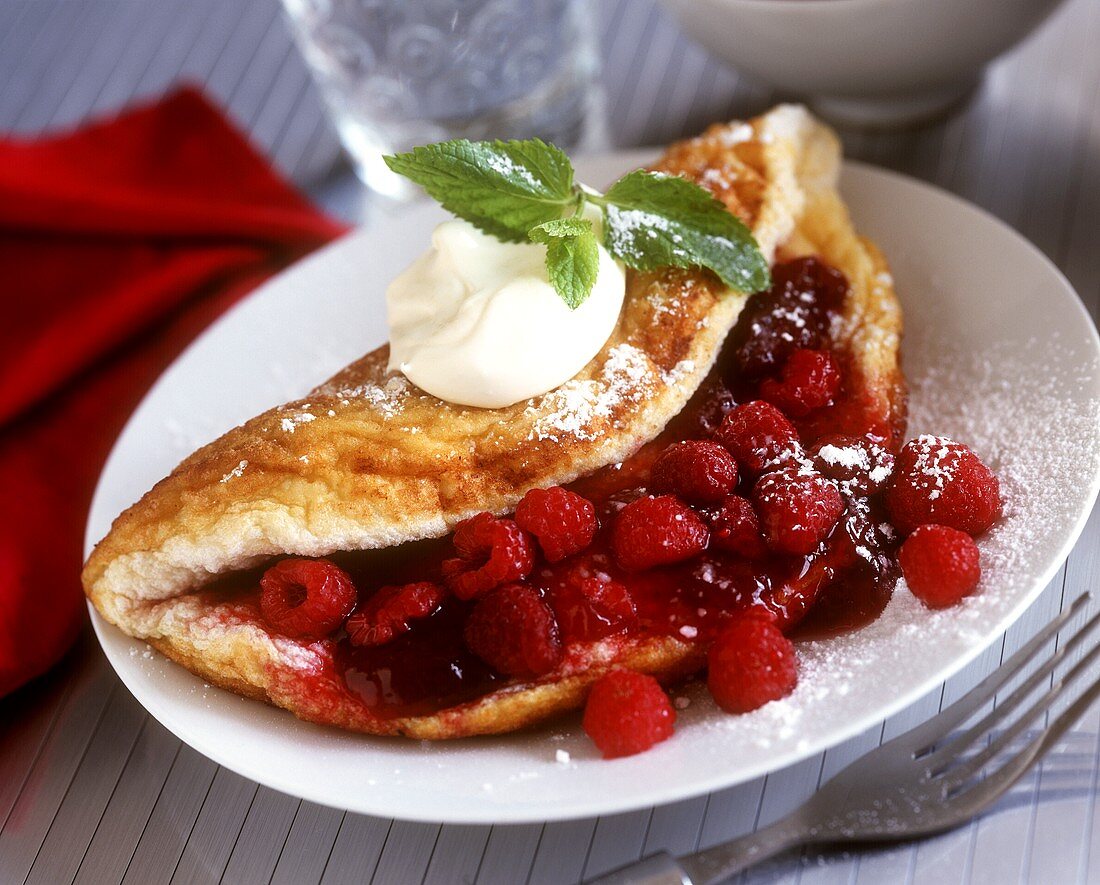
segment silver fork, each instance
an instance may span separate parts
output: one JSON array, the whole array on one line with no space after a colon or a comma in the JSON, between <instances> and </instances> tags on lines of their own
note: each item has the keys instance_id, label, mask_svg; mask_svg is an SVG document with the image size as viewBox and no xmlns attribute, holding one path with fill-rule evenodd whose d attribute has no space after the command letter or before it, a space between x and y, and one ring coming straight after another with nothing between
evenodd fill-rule
<instances>
[{"instance_id":1,"label":"silver fork","mask_svg":"<svg viewBox=\"0 0 1100 885\"><path fill-rule=\"evenodd\" d=\"M1007 791L1086 711L1100 694L1100 678L1090 683L1077 699L1022 748L1006 752L1010 743L1057 700L1100 656L1100 645L1096 645L1010 723L1010 718L1066 657L1082 646L1100 622L1100 613L1089 620L995 708L966 730L954 733L1028 665L1037 659L1050 639L1089 601L1091 595L1085 593L968 694L922 725L880 746L838 774L794 813L757 832L678 859L661 852L596 879L591 885L714 885L788 848L819 843L869 843L912 839L947 831L972 819Z\"/></svg>"}]
</instances>

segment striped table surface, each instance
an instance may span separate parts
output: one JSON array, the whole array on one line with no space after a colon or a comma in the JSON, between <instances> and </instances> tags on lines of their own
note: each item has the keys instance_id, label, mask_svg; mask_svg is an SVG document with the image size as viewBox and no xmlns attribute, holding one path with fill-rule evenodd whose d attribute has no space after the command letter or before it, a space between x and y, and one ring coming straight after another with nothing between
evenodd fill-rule
<instances>
[{"instance_id":1,"label":"striped table surface","mask_svg":"<svg viewBox=\"0 0 1100 885\"><path fill-rule=\"evenodd\" d=\"M822 755L741 786L675 804L602 818L526 826L438 826L347 814L282 795L226 771L180 743L144 712L117 680L89 634L51 674L0 702L0 883L133 882L569 883L656 850L689 851L765 825L800 804L827 778L879 743L911 727L961 695L1089 585L1100 559L1100 520L1095 513L1078 545L1043 595L1010 631L964 671L899 715ZM70 125L186 80L203 84L283 170L334 211L354 213L356 189L273 0L0 0L0 132L28 135ZM993 212L1031 239L1064 270L1095 317L1100 303L1100 1L1072 0L1028 42L992 68L982 91L964 112L938 125L910 133L846 135L847 155L930 180ZM745 881L821 883L862 882L1100 882L1100 710L1093 710L1046 761L982 818L955 832L919 843L856 853L793 853L750 873ZM685 39L652 0L610 0L598 4L611 137L620 146L659 143L700 130L707 122L759 112L778 97L734 75Z\"/></svg>"}]
</instances>

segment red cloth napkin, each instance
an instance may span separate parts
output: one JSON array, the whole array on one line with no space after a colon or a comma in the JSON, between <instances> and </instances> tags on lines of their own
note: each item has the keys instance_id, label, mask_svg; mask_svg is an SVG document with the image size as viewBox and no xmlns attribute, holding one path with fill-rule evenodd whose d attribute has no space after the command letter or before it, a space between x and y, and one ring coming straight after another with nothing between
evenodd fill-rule
<instances>
[{"instance_id":1,"label":"red cloth napkin","mask_svg":"<svg viewBox=\"0 0 1100 885\"><path fill-rule=\"evenodd\" d=\"M172 358L206 325L267 276L344 231L295 192L195 89L182 89L160 102L65 136L31 142L0 139L0 280L3 302L0 333L0 697L51 667L69 647L85 618L79 579L84 525L95 482L112 443L141 396Z\"/></svg>"}]
</instances>

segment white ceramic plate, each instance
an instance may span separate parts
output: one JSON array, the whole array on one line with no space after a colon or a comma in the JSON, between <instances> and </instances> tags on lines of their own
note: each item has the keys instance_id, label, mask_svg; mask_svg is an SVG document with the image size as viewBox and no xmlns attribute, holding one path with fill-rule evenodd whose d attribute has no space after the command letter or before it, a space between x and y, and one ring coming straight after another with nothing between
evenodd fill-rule
<instances>
[{"instance_id":1,"label":"white ceramic plate","mask_svg":"<svg viewBox=\"0 0 1100 885\"><path fill-rule=\"evenodd\" d=\"M275 789L328 805L387 817L448 822L524 822L597 815L668 802L741 782L795 762L854 735L910 703L962 667L1003 631L1043 589L1078 538L1100 485L1100 347L1094 327L1068 282L1034 247L998 221L940 190L882 171L849 163L842 187L859 229L876 239L892 263L906 317L905 364L913 391L911 433L935 431L972 443L998 471L1009 498L1008 516L982 543L986 575L980 594L949 612L928 613L901 587L879 621L845 638L802 645L802 677L794 695L741 718L720 714L699 687L679 693L690 700L673 739L640 756L611 762L600 760L573 717L534 733L434 744L365 737L300 722L289 714L211 687L92 615L103 648L124 683L152 714L181 739L224 766ZM297 396L385 338L383 292L387 281L425 247L442 210L424 204L379 228L359 230L275 278L209 330L164 374L129 422L102 475L87 527L88 546L107 532L111 519L197 446L269 406ZM620 154L579 163L583 179L599 184L644 161L645 156Z\"/></svg>"}]
</instances>

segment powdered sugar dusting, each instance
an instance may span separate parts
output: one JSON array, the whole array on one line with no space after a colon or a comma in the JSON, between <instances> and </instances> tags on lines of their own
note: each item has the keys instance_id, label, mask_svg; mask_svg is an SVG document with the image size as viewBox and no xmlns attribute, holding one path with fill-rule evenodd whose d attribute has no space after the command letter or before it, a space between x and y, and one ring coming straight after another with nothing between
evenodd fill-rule
<instances>
[{"instance_id":1,"label":"powdered sugar dusting","mask_svg":"<svg viewBox=\"0 0 1100 885\"><path fill-rule=\"evenodd\" d=\"M865 450L857 446L838 446L831 443L818 448L817 456L830 465L857 468L867 472L871 469L870 460Z\"/></svg>"},{"instance_id":2,"label":"powdered sugar dusting","mask_svg":"<svg viewBox=\"0 0 1100 885\"><path fill-rule=\"evenodd\" d=\"M500 153L483 154L481 160L503 178L513 180L520 180L530 189L534 191L543 190L544 186L532 175L529 169L514 162L506 155Z\"/></svg>"},{"instance_id":3,"label":"powdered sugar dusting","mask_svg":"<svg viewBox=\"0 0 1100 885\"><path fill-rule=\"evenodd\" d=\"M412 389L403 375L395 375L380 384L369 384L341 390L334 394L344 403L356 400L363 400L388 420L401 412Z\"/></svg>"},{"instance_id":4,"label":"powdered sugar dusting","mask_svg":"<svg viewBox=\"0 0 1100 885\"><path fill-rule=\"evenodd\" d=\"M755 132L751 124L744 122L737 122L717 130L717 138L724 144L728 146L733 146L750 140L754 138Z\"/></svg>"},{"instance_id":5,"label":"powdered sugar dusting","mask_svg":"<svg viewBox=\"0 0 1100 885\"><path fill-rule=\"evenodd\" d=\"M988 633L1026 600L1028 591L1042 578L1080 508L1080 495L1067 494L1067 489L1087 489L1100 467L1100 399L1067 397L1068 390L1095 390L1097 366L1089 363L1060 376L1042 357L1049 344L1034 343L1024 348L1006 345L977 356L948 352L938 343L933 356L910 358L913 363L931 367L911 375L910 438L933 432L970 445L999 476L1006 506L1004 519L980 540L983 576L978 592L955 608L930 612L900 583L889 605L876 621L853 633L826 640L799 643L800 681L793 694L745 716L721 716L706 699L681 713L681 727L728 734L741 747L747 743L760 751L809 746L802 733L820 734L858 720L866 697L884 698L897 694L898 673L925 670L931 676L942 662L972 652ZM924 662L912 658L915 648L935 648L935 656ZM841 463L858 456L846 450L825 455ZM933 448L939 437L926 436L924 441Z\"/></svg>"},{"instance_id":6,"label":"powdered sugar dusting","mask_svg":"<svg viewBox=\"0 0 1100 885\"><path fill-rule=\"evenodd\" d=\"M316 420L316 416L308 412L302 411L280 419L280 428L285 432L290 433L294 433L299 426L310 423Z\"/></svg>"},{"instance_id":7,"label":"powdered sugar dusting","mask_svg":"<svg viewBox=\"0 0 1100 885\"><path fill-rule=\"evenodd\" d=\"M1084 385L1096 366L1082 365L1069 377L1054 376L1043 351L1054 345L1035 342L1025 349L1007 348L982 358L959 355L941 360L913 385L912 432L932 430L969 444L998 475L1006 508L1005 518L982 542L984 588L1021 582L1021 574L1036 557L1036 553L1057 534L1079 505L1076 496L1066 494L1066 489L1081 485L1100 462L1100 403L1095 398L1078 401L1067 399L1067 390Z\"/></svg>"},{"instance_id":8,"label":"powdered sugar dusting","mask_svg":"<svg viewBox=\"0 0 1100 885\"><path fill-rule=\"evenodd\" d=\"M614 219L614 224L607 232L607 247L613 254L621 256L635 256L635 261L629 263L633 266L644 266L644 256L636 242L643 236L650 240L662 239L669 256L683 266L692 266L694 256L682 244L682 237L668 219L648 211L636 209L625 209L609 206L607 211Z\"/></svg>"},{"instance_id":9,"label":"powdered sugar dusting","mask_svg":"<svg viewBox=\"0 0 1100 885\"><path fill-rule=\"evenodd\" d=\"M557 441L563 436L570 435L581 440L591 440L600 435L599 420L610 416L619 403L637 401L652 389L659 376L654 371L644 353L635 346L623 343L611 349L598 379L571 380L528 406L528 412L533 413L550 408L551 412L536 419L529 434L528 439Z\"/></svg>"},{"instance_id":10,"label":"powdered sugar dusting","mask_svg":"<svg viewBox=\"0 0 1100 885\"><path fill-rule=\"evenodd\" d=\"M677 383L694 372L696 368L695 361L688 359L679 361L671 370L663 374L663 379L666 384L672 385Z\"/></svg>"},{"instance_id":11,"label":"powdered sugar dusting","mask_svg":"<svg viewBox=\"0 0 1100 885\"><path fill-rule=\"evenodd\" d=\"M243 459L238 464L238 465L222 477L219 482L223 484L227 483L233 479L239 477L243 474L249 463L248 459Z\"/></svg>"}]
</instances>

